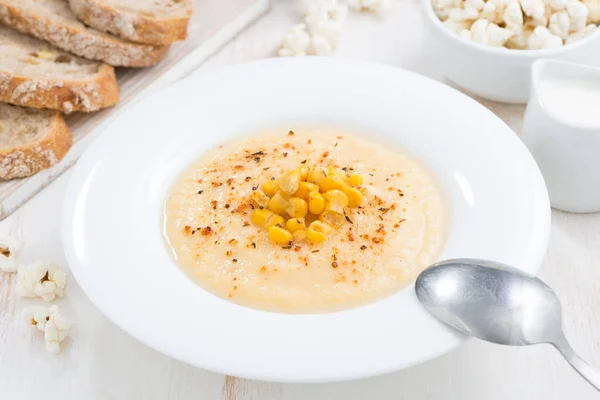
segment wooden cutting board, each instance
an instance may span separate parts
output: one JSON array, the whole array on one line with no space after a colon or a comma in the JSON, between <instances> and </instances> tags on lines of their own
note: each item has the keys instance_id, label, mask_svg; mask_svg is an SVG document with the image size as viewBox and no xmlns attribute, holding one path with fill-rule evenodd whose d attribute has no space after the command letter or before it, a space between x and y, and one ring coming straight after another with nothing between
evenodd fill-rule
<instances>
[{"instance_id":1,"label":"wooden cutting board","mask_svg":"<svg viewBox=\"0 0 600 400\"><path fill-rule=\"evenodd\" d=\"M0 183L0 221L11 214L74 164L85 149L94 138L101 134L103 129L135 100L178 80L186 76L197 68L224 45L267 11L271 0L195 0L193 17L189 26L187 39L172 46L166 58L153 67L144 69L117 69L117 76L121 91L121 101L118 106L91 114L76 114L65 117L73 134L74 144L70 151L60 163L53 167L28 178Z\"/></svg>"}]
</instances>

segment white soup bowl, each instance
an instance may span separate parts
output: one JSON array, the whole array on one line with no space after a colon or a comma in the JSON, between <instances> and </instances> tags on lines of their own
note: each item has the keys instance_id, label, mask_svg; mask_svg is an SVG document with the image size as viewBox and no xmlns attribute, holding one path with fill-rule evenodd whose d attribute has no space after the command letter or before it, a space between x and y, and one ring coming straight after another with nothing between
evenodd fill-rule
<instances>
[{"instance_id":1,"label":"white soup bowl","mask_svg":"<svg viewBox=\"0 0 600 400\"><path fill-rule=\"evenodd\" d=\"M296 126L316 125L350 129L392 146L400 146L427 166L438 179L447 203L450 222L448 241L438 259L460 257L486 258L513 265L535 274L545 253L550 221L548 198L541 174L525 146L503 122L480 104L451 88L427 78L393 67L328 59L308 58L267 60L228 68L206 76L197 74L158 93L128 109L89 148L74 169L64 202L63 246L73 274L93 303L122 329L157 350L191 364L222 373L263 380L315 382L359 378L393 371L428 360L458 346L465 339L438 322L418 304L413 285L377 302L341 312L296 315L267 312L240 306L215 296L195 284L179 269L166 245L162 230L164 202L176 178L193 160L223 142L267 128L281 127L283 133Z\"/></svg>"}]
</instances>

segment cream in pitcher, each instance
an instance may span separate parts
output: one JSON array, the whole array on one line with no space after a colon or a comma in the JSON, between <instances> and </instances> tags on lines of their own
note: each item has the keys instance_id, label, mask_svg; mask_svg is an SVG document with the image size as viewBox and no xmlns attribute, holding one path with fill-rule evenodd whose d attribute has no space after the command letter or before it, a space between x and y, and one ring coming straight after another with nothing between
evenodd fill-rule
<instances>
[{"instance_id":1,"label":"cream in pitcher","mask_svg":"<svg viewBox=\"0 0 600 400\"><path fill-rule=\"evenodd\" d=\"M600 77L596 80L579 77L570 76L568 77L551 77L541 80L539 84L539 96L541 104L552 115L564 122L575 126L600 128Z\"/></svg>"},{"instance_id":2,"label":"cream in pitcher","mask_svg":"<svg viewBox=\"0 0 600 400\"><path fill-rule=\"evenodd\" d=\"M584 213L600 211L600 132L600 69L576 64L551 60L540 60L535 63L532 69L532 90L523 125L522 139L536 159L547 185L552 206L563 211Z\"/></svg>"}]
</instances>

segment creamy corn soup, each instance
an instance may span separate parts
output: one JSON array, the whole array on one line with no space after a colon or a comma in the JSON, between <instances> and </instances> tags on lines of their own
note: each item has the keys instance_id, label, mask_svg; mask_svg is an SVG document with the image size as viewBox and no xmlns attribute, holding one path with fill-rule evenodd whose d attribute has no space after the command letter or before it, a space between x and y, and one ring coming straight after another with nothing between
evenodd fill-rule
<instances>
[{"instance_id":1,"label":"creamy corn soup","mask_svg":"<svg viewBox=\"0 0 600 400\"><path fill-rule=\"evenodd\" d=\"M300 313L334 311L362 305L385 297L412 283L420 271L435 261L445 239L446 226L442 198L435 181L425 168L397 149L352 134L324 129L299 129L292 131L272 131L221 146L204 155L186 170L174 185L166 201L164 227L166 237L176 261L187 274L202 287L218 296L242 305L270 311ZM285 188L290 177L296 180L300 177L302 188L315 188L310 199L292 184L291 188ZM312 200L325 198L325 209L330 206L339 219L332 221L324 217L327 212ZM317 174L336 175L329 181L316 178ZM285 200L283 209L276 203Z\"/></svg>"}]
</instances>

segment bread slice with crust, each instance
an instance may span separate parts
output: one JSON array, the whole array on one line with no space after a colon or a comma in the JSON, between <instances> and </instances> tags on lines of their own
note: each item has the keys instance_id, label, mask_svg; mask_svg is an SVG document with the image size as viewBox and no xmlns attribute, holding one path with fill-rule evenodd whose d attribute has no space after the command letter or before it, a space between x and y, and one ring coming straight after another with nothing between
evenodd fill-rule
<instances>
[{"instance_id":1,"label":"bread slice with crust","mask_svg":"<svg viewBox=\"0 0 600 400\"><path fill-rule=\"evenodd\" d=\"M55 164L63 158L72 145L72 136L63 118L57 111L45 110L36 110L0 103L0 180L7 180L30 176Z\"/></svg>"},{"instance_id":2,"label":"bread slice with crust","mask_svg":"<svg viewBox=\"0 0 600 400\"><path fill-rule=\"evenodd\" d=\"M193 12L193 5L191 0L69 0L71 8L78 18L88 25L102 31L111 33L123 38L136 42L155 44L166 44L185 39L187 35L187 27Z\"/></svg>"},{"instance_id":3,"label":"bread slice with crust","mask_svg":"<svg viewBox=\"0 0 600 400\"><path fill-rule=\"evenodd\" d=\"M119 90L113 67L108 65L74 56L51 46L45 42L7 28L0 25L0 96L0 101L28 107L53 109L68 113L75 111L92 112L119 102Z\"/></svg>"},{"instance_id":4,"label":"bread slice with crust","mask_svg":"<svg viewBox=\"0 0 600 400\"><path fill-rule=\"evenodd\" d=\"M0 21L10 27L24 33L30 34L51 44L61 49L87 59L101 61L114 66L135 67L143 67L153 65L164 57L168 50L168 46L155 46L130 42L105 33L86 26L77 19L69 7L68 0L0 0Z\"/></svg>"}]
</instances>

